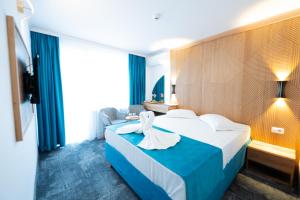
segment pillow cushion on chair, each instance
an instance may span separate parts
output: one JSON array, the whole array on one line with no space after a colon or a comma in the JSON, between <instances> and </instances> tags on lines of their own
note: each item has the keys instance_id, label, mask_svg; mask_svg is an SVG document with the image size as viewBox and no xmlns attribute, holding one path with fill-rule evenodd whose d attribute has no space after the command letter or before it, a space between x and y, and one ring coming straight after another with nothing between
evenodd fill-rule
<instances>
[{"instance_id":1,"label":"pillow cushion on chair","mask_svg":"<svg viewBox=\"0 0 300 200\"><path fill-rule=\"evenodd\" d=\"M119 109L117 113L117 118L114 120L124 120L125 118L128 114L128 109L124 108L126 109Z\"/></svg>"},{"instance_id":2,"label":"pillow cushion on chair","mask_svg":"<svg viewBox=\"0 0 300 200\"><path fill-rule=\"evenodd\" d=\"M112 124L112 120L111 122L110 118L106 113L102 112L100 113L101 115L102 121L105 126L113 125Z\"/></svg>"}]
</instances>

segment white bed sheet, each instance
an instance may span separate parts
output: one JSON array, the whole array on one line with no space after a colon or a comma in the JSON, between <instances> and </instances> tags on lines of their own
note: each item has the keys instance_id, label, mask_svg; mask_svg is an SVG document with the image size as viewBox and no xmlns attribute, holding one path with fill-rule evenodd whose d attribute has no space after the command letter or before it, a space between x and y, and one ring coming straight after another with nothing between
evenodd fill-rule
<instances>
[{"instance_id":1,"label":"white bed sheet","mask_svg":"<svg viewBox=\"0 0 300 200\"><path fill-rule=\"evenodd\" d=\"M159 116L155 118L153 125L166 129L179 134L211 145L217 147L221 149L223 154L223 167L224 169L229 162L239 150L250 138L250 127L247 125L237 123L238 130L234 131L214 131L207 123L203 121L198 118L194 119L172 118L166 117L164 114L163 116Z\"/></svg>"},{"instance_id":2,"label":"white bed sheet","mask_svg":"<svg viewBox=\"0 0 300 200\"><path fill-rule=\"evenodd\" d=\"M160 116L155 118L154 125L180 134L193 139L207 143L222 149L223 157L223 169L238 151L250 138L250 127L242 124L239 125L241 130L237 131L213 131L209 126L209 125L197 118L195 119L169 118L165 116ZM119 151L131 164L156 185L160 186L172 199L179 200L186 200L186 193L184 180L179 176L143 152L137 147L133 145L119 135L107 129L105 134L106 142Z\"/></svg>"}]
</instances>

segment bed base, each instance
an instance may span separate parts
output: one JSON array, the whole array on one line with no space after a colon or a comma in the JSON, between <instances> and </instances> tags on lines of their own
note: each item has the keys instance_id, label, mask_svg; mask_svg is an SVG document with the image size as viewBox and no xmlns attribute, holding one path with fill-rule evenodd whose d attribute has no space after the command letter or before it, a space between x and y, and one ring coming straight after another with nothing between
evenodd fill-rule
<instances>
[{"instance_id":1,"label":"bed base","mask_svg":"<svg viewBox=\"0 0 300 200\"><path fill-rule=\"evenodd\" d=\"M146 200L152 200L161 199L159 200L171 199L163 189L152 182L138 170L118 151L110 145L106 143L105 148L106 158L107 160L115 170L127 183L135 192L141 199ZM246 143L227 165L224 170L224 179L218 184L216 188L212 189L209 199L213 200L217 200L221 199L226 191L229 187L236 176L245 163L245 157L247 145Z\"/></svg>"}]
</instances>

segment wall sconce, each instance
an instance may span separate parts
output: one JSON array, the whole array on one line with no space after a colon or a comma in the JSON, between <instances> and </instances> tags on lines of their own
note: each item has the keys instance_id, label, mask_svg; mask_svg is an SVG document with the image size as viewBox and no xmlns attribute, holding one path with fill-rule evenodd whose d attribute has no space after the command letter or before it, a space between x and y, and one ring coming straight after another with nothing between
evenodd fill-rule
<instances>
[{"instance_id":1,"label":"wall sconce","mask_svg":"<svg viewBox=\"0 0 300 200\"><path fill-rule=\"evenodd\" d=\"M175 89L176 85L174 84L172 84L172 89L170 103L172 105L178 105L178 101L177 101Z\"/></svg>"},{"instance_id":2,"label":"wall sconce","mask_svg":"<svg viewBox=\"0 0 300 200\"><path fill-rule=\"evenodd\" d=\"M170 94L176 94L175 91L175 89L176 85L174 84L172 84L172 93Z\"/></svg>"},{"instance_id":3,"label":"wall sconce","mask_svg":"<svg viewBox=\"0 0 300 200\"><path fill-rule=\"evenodd\" d=\"M285 86L287 82L288 81L277 81L277 93L276 97L279 98L286 98L285 93Z\"/></svg>"}]
</instances>

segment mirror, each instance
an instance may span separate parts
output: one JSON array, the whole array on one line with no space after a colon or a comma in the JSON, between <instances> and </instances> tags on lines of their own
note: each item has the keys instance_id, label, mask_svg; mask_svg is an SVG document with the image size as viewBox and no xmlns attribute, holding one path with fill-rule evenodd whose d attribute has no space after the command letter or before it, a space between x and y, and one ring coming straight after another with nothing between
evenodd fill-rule
<instances>
[{"instance_id":1,"label":"mirror","mask_svg":"<svg viewBox=\"0 0 300 200\"><path fill-rule=\"evenodd\" d=\"M152 91L152 101L162 102L163 104L164 100L164 93L165 79L163 75L156 83Z\"/></svg>"}]
</instances>

